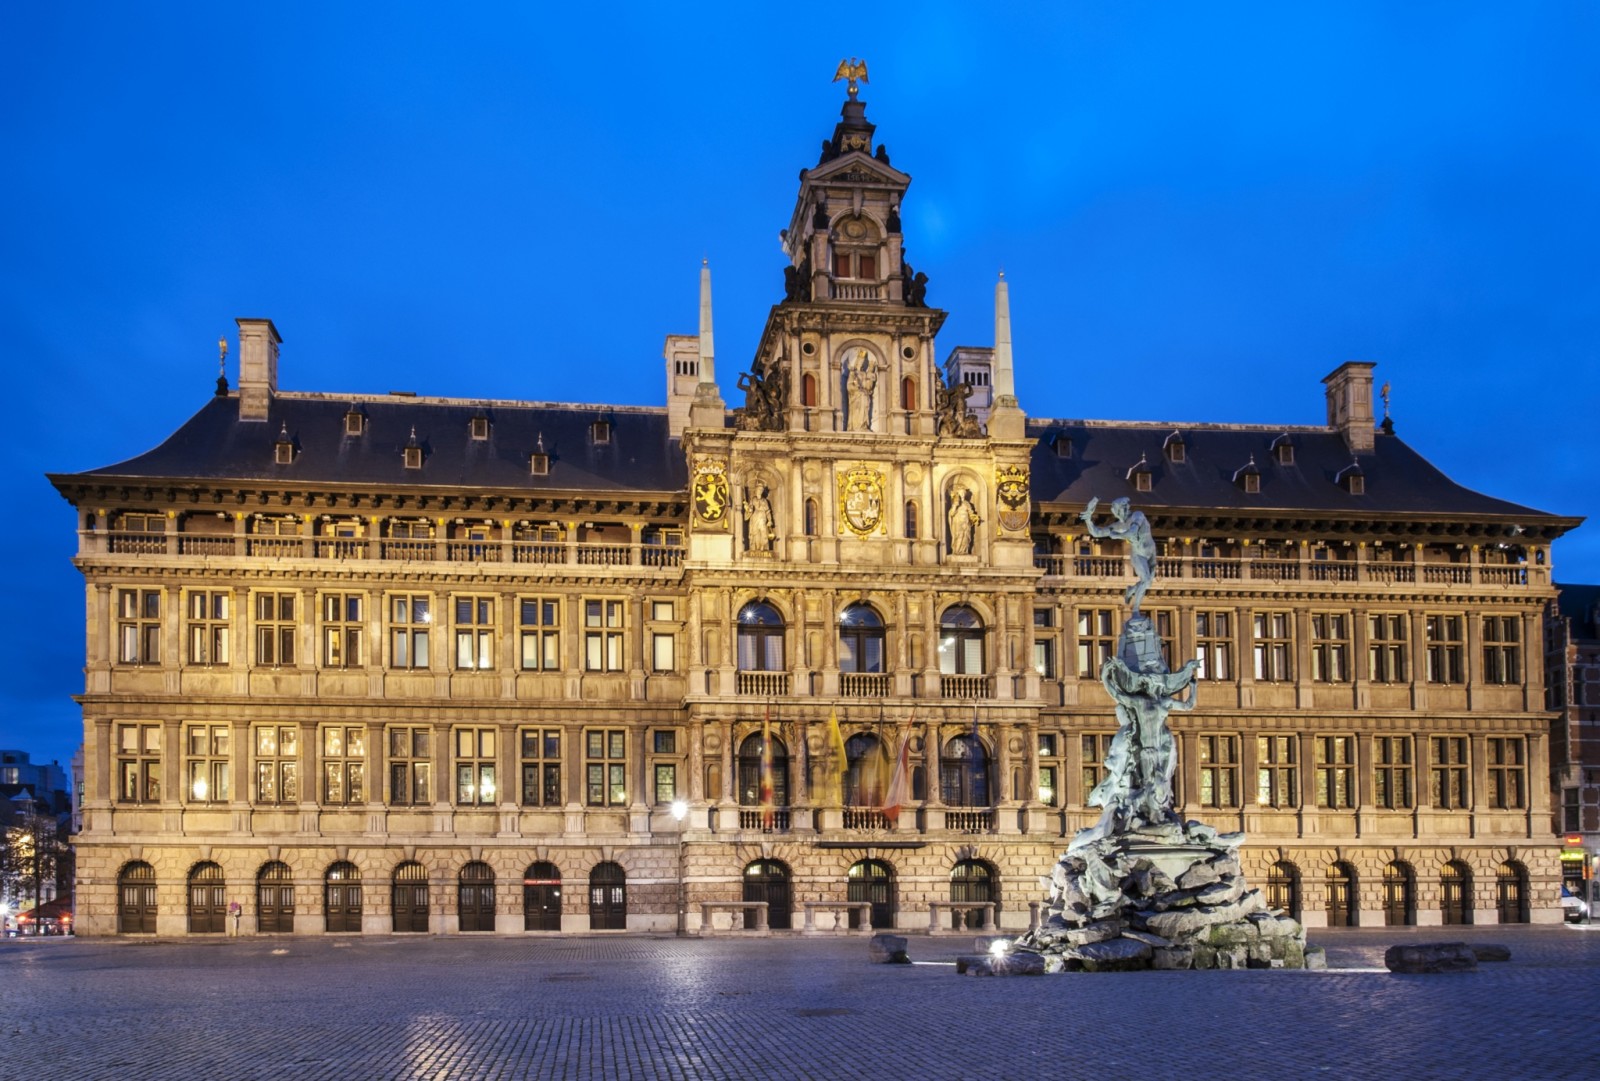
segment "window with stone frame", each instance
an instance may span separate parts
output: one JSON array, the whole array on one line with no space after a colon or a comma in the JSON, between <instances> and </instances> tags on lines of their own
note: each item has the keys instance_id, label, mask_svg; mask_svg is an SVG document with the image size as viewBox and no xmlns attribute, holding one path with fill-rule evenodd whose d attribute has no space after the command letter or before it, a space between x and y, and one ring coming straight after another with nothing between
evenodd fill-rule
<instances>
[{"instance_id":1,"label":"window with stone frame","mask_svg":"<svg viewBox=\"0 0 1600 1081\"><path fill-rule=\"evenodd\" d=\"M1434 736L1432 741L1431 786L1432 805L1437 809L1454 810L1467 809L1470 805L1468 739L1461 736Z\"/></svg>"},{"instance_id":2,"label":"window with stone frame","mask_svg":"<svg viewBox=\"0 0 1600 1081\"><path fill-rule=\"evenodd\" d=\"M1490 737L1485 740L1487 804L1491 809L1502 810L1520 809L1526 806L1526 776L1525 743L1522 737Z\"/></svg>"},{"instance_id":3,"label":"window with stone frame","mask_svg":"<svg viewBox=\"0 0 1600 1081\"><path fill-rule=\"evenodd\" d=\"M521 803L525 806L558 807L562 805L562 757L561 752L562 734L559 728L530 728L520 729Z\"/></svg>"},{"instance_id":4,"label":"window with stone frame","mask_svg":"<svg viewBox=\"0 0 1600 1081\"><path fill-rule=\"evenodd\" d=\"M1349 658L1350 645L1349 630L1349 615L1342 612L1313 612L1310 617L1312 637L1311 654L1312 678L1315 683L1344 683L1350 681Z\"/></svg>"},{"instance_id":5,"label":"window with stone frame","mask_svg":"<svg viewBox=\"0 0 1600 1081\"><path fill-rule=\"evenodd\" d=\"M1079 608L1077 612L1077 673L1079 679L1099 679L1102 666L1114 655L1116 630L1114 611L1109 608Z\"/></svg>"},{"instance_id":6,"label":"window with stone frame","mask_svg":"<svg viewBox=\"0 0 1600 1081\"><path fill-rule=\"evenodd\" d=\"M1577 832L1581 830L1581 801L1579 788L1564 788L1562 792L1562 832Z\"/></svg>"},{"instance_id":7,"label":"window with stone frame","mask_svg":"<svg viewBox=\"0 0 1600 1081\"><path fill-rule=\"evenodd\" d=\"M650 631L650 645L651 671L661 673L676 671L676 630L675 626L676 606L673 600L655 600L650 603L651 626Z\"/></svg>"},{"instance_id":8,"label":"window with stone frame","mask_svg":"<svg viewBox=\"0 0 1600 1081\"><path fill-rule=\"evenodd\" d=\"M520 667L526 671L558 671L561 666L561 600L553 597L521 597L519 603Z\"/></svg>"},{"instance_id":9,"label":"window with stone frame","mask_svg":"<svg viewBox=\"0 0 1600 1081\"><path fill-rule=\"evenodd\" d=\"M1373 799L1376 806L1383 809L1395 810L1412 809L1415 799L1413 753L1413 741L1411 736L1374 736L1373 741L1373 756L1374 772Z\"/></svg>"},{"instance_id":10,"label":"window with stone frame","mask_svg":"<svg viewBox=\"0 0 1600 1081\"><path fill-rule=\"evenodd\" d=\"M455 803L460 806L493 806L498 796L496 777L496 745L497 729L490 727L460 727L453 729L455 784Z\"/></svg>"},{"instance_id":11,"label":"window with stone frame","mask_svg":"<svg viewBox=\"0 0 1600 1081\"><path fill-rule=\"evenodd\" d=\"M1239 737L1234 735L1202 735L1197 738L1199 773L1200 802L1203 807L1224 808L1239 807L1241 795L1239 784Z\"/></svg>"},{"instance_id":12,"label":"window with stone frame","mask_svg":"<svg viewBox=\"0 0 1600 1081\"><path fill-rule=\"evenodd\" d=\"M185 801L191 803L226 803L231 799L230 772L230 730L227 724L193 724L185 727Z\"/></svg>"},{"instance_id":13,"label":"window with stone frame","mask_svg":"<svg viewBox=\"0 0 1600 1081\"><path fill-rule=\"evenodd\" d=\"M654 783L654 802L656 806L670 805L677 797L677 763L658 763L653 765Z\"/></svg>"},{"instance_id":14,"label":"window with stone frame","mask_svg":"<svg viewBox=\"0 0 1600 1081\"><path fill-rule=\"evenodd\" d=\"M430 665L431 597L425 594L403 594L388 596L389 615L390 659L390 668L426 670Z\"/></svg>"},{"instance_id":15,"label":"window with stone frame","mask_svg":"<svg viewBox=\"0 0 1600 1081\"><path fill-rule=\"evenodd\" d=\"M1254 636L1253 647L1255 680L1267 682L1289 682L1292 678L1292 666L1293 642L1291 613L1278 611L1254 612L1252 618Z\"/></svg>"},{"instance_id":16,"label":"window with stone frame","mask_svg":"<svg viewBox=\"0 0 1600 1081\"><path fill-rule=\"evenodd\" d=\"M1315 777L1317 806L1326 809L1349 809L1355 805L1356 752L1354 736L1320 736L1315 738Z\"/></svg>"},{"instance_id":17,"label":"window with stone frame","mask_svg":"<svg viewBox=\"0 0 1600 1081\"><path fill-rule=\"evenodd\" d=\"M1521 620L1517 615L1483 617L1483 679L1485 683L1507 685L1520 683L1522 678L1520 635Z\"/></svg>"},{"instance_id":18,"label":"window with stone frame","mask_svg":"<svg viewBox=\"0 0 1600 1081\"><path fill-rule=\"evenodd\" d=\"M232 593L227 590L192 590L185 593L185 633L187 648L185 663L191 666L216 666L227 665L231 658L230 642Z\"/></svg>"},{"instance_id":19,"label":"window with stone frame","mask_svg":"<svg viewBox=\"0 0 1600 1081\"><path fill-rule=\"evenodd\" d=\"M1053 807L1059 806L1063 797L1061 786L1064 782L1063 738L1059 733L1041 731L1038 735L1038 771L1037 798L1042 805Z\"/></svg>"},{"instance_id":20,"label":"window with stone frame","mask_svg":"<svg viewBox=\"0 0 1600 1081\"><path fill-rule=\"evenodd\" d=\"M161 591L157 589L118 589L117 604L118 663L129 665L152 665L161 663Z\"/></svg>"},{"instance_id":21,"label":"window with stone frame","mask_svg":"<svg viewBox=\"0 0 1600 1081\"><path fill-rule=\"evenodd\" d=\"M365 799L366 743L367 734L365 725L329 725L321 730L322 746L323 802L334 805L349 805L363 803Z\"/></svg>"},{"instance_id":22,"label":"window with stone frame","mask_svg":"<svg viewBox=\"0 0 1600 1081\"><path fill-rule=\"evenodd\" d=\"M1114 733L1084 733L1080 735L1081 765L1081 785L1080 802L1086 804L1091 793L1107 776L1105 763L1110 751Z\"/></svg>"},{"instance_id":23,"label":"window with stone frame","mask_svg":"<svg viewBox=\"0 0 1600 1081\"><path fill-rule=\"evenodd\" d=\"M129 723L116 725L116 764L118 783L117 801L122 804L159 803L161 799L161 725Z\"/></svg>"},{"instance_id":24,"label":"window with stone frame","mask_svg":"<svg viewBox=\"0 0 1600 1081\"><path fill-rule=\"evenodd\" d=\"M455 656L455 668L463 671L492 669L494 665L495 637L495 604L493 598L478 596L453 596L452 603L454 616Z\"/></svg>"},{"instance_id":25,"label":"window with stone frame","mask_svg":"<svg viewBox=\"0 0 1600 1081\"><path fill-rule=\"evenodd\" d=\"M584 630L585 670L595 672L619 672L624 670L624 602L619 599L592 599L584 599Z\"/></svg>"},{"instance_id":26,"label":"window with stone frame","mask_svg":"<svg viewBox=\"0 0 1600 1081\"><path fill-rule=\"evenodd\" d=\"M256 665L264 667L293 667L296 663L296 639L298 632L297 614L298 596L291 592L258 592L254 595L255 613Z\"/></svg>"},{"instance_id":27,"label":"window with stone frame","mask_svg":"<svg viewBox=\"0 0 1600 1081\"><path fill-rule=\"evenodd\" d=\"M1296 756L1297 737L1292 735L1257 736L1257 802L1260 806L1278 808L1292 808L1298 806L1299 795Z\"/></svg>"},{"instance_id":28,"label":"window with stone frame","mask_svg":"<svg viewBox=\"0 0 1600 1081\"><path fill-rule=\"evenodd\" d=\"M358 593L328 593L321 597L323 624L322 628L323 666L331 668L361 668L364 662L363 645L365 626L362 618L366 595Z\"/></svg>"},{"instance_id":29,"label":"window with stone frame","mask_svg":"<svg viewBox=\"0 0 1600 1081\"><path fill-rule=\"evenodd\" d=\"M395 805L425 805L431 803L433 798L431 767L432 729L426 726L393 726L388 729L389 753L389 802Z\"/></svg>"},{"instance_id":30,"label":"window with stone frame","mask_svg":"<svg viewBox=\"0 0 1600 1081\"><path fill-rule=\"evenodd\" d=\"M1055 615L1054 608L1034 608L1033 614L1034 636L1032 644L1033 662L1034 670L1041 679L1056 679L1056 652Z\"/></svg>"},{"instance_id":31,"label":"window with stone frame","mask_svg":"<svg viewBox=\"0 0 1600 1081\"><path fill-rule=\"evenodd\" d=\"M1425 620L1427 671L1427 682L1439 684L1460 684L1465 680L1464 663L1465 648L1464 633L1464 617L1457 615L1431 614Z\"/></svg>"},{"instance_id":32,"label":"window with stone frame","mask_svg":"<svg viewBox=\"0 0 1600 1081\"><path fill-rule=\"evenodd\" d=\"M298 725L262 725L255 728L255 802L263 804L292 804L299 802L298 747Z\"/></svg>"},{"instance_id":33,"label":"window with stone frame","mask_svg":"<svg viewBox=\"0 0 1600 1081\"><path fill-rule=\"evenodd\" d=\"M1375 683L1401 683L1407 681L1407 643L1409 616L1403 613L1373 613L1368 616L1368 641L1369 679Z\"/></svg>"},{"instance_id":34,"label":"window with stone frame","mask_svg":"<svg viewBox=\"0 0 1600 1081\"><path fill-rule=\"evenodd\" d=\"M1232 665L1233 649L1232 627L1233 621L1231 611L1197 611L1195 615L1196 635L1196 658L1201 662L1197 678L1218 681L1231 681L1234 677Z\"/></svg>"},{"instance_id":35,"label":"window with stone frame","mask_svg":"<svg viewBox=\"0 0 1600 1081\"><path fill-rule=\"evenodd\" d=\"M619 807L627 804L627 731L619 729L593 729L585 731L585 768L586 802L589 806L604 807Z\"/></svg>"}]
</instances>

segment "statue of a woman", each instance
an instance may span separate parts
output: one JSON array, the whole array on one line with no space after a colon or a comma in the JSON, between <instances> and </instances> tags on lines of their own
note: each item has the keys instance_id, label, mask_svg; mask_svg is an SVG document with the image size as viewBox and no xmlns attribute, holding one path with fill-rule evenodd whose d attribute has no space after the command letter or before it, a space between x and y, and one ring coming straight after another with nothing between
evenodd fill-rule
<instances>
[{"instance_id":1,"label":"statue of a woman","mask_svg":"<svg viewBox=\"0 0 1600 1081\"><path fill-rule=\"evenodd\" d=\"M847 429L853 431L870 431L872 427L873 399L878 377L877 368L871 355L866 349L858 349L854 365L849 370L847 381Z\"/></svg>"},{"instance_id":2,"label":"statue of a woman","mask_svg":"<svg viewBox=\"0 0 1600 1081\"><path fill-rule=\"evenodd\" d=\"M774 538L774 521L772 509L767 496L768 488L763 484L756 484L754 499L743 503L743 511L746 517L748 550L766 552L771 550Z\"/></svg>"},{"instance_id":3,"label":"statue of a woman","mask_svg":"<svg viewBox=\"0 0 1600 1081\"><path fill-rule=\"evenodd\" d=\"M953 492L951 504L948 514L949 540L949 552L954 555L968 555L972 553L976 526L981 518L973 504L970 490L961 486Z\"/></svg>"}]
</instances>

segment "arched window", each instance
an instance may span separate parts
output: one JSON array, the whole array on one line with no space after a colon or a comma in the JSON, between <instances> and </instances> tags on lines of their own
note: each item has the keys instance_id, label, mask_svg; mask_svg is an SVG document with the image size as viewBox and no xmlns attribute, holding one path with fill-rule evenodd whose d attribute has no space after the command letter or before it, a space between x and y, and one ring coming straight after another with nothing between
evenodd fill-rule
<instances>
[{"instance_id":1,"label":"arched window","mask_svg":"<svg viewBox=\"0 0 1600 1081\"><path fill-rule=\"evenodd\" d=\"M1445 925L1466 925L1472 923L1471 885L1471 872L1461 861L1450 861L1440 871L1440 897L1442 920Z\"/></svg>"},{"instance_id":2,"label":"arched window","mask_svg":"<svg viewBox=\"0 0 1600 1081\"><path fill-rule=\"evenodd\" d=\"M1300 920L1299 873L1297 867L1290 861L1277 861L1269 869L1267 883L1267 902L1269 907L1281 910L1294 920Z\"/></svg>"},{"instance_id":3,"label":"arched window","mask_svg":"<svg viewBox=\"0 0 1600 1081\"><path fill-rule=\"evenodd\" d=\"M257 877L257 928L259 933L292 933L294 928L295 893L289 866L280 861L271 861L261 867Z\"/></svg>"},{"instance_id":4,"label":"arched window","mask_svg":"<svg viewBox=\"0 0 1600 1081\"><path fill-rule=\"evenodd\" d=\"M738 802L742 807L759 807L763 802L761 788L762 733L756 732L746 737L739 745L738 760ZM789 803L787 748L782 740L774 736L771 742L772 803L776 807L787 807Z\"/></svg>"},{"instance_id":5,"label":"arched window","mask_svg":"<svg viewBox=\"0 0 1600 1081\"><path fill-rule=\"evenodd\" d=\"M413 860L399 864L395 871L392 886L392 900L393 930L398 933L428 933L430 911L427 872L423 865Z\"/></svg>"},{"instance_id":6,"label":"arched window","mask_svg":"<svg viewBox=\"0 0 1600 1081\"><path fill-rule=\"evenodd\" d=\"M773 929L790 929L792 925L792 896L789 870L783 863L772 860L758 860L746 865L743 875L743 900L747 902L767 902L768 928ZM754 911L746 911L745 916L746 930L756 927Z\"/></svg>"},{"instance_id":7,"label":"arched window","mask_svg":"<svg viewBox=\"0 0 1600 1081\"><path fill-rule=\"evenodd\" d=\"M1508 861L1498 866L1496 876L1498 917L1501 924L1529 923L1529 911L1526 868L1518 862Z\"/></svg>"},{"instance_id":8,"label":"arched window","mask_svg":"<svg viewBox=\"0 0 1600 1081\"><path fill-rule=\"evenodd\" d=\"M875 929L892 928L894 924L894 882L892 869L886 862L876 859L866 859L853 864L848 872L847 901L871 903L870 926ZM849 926L854 929L860 929L860 912L853 909L849 914Z\"/></svg>"},{"instance_id":9,"label":"arched window","mask_svg":"<svg viewBox=\"0 0 1600 1081\"><path fill-rule=\"evenodd\" d=\"M918 506L915 501L908 500L905 504L905 511L904 520L905 524L904 532L907 539L916 539L919 533Z\"/></svg>"},{"instance_id":10,"label":"arched window","mask_svg":"<svg viewBox=\"0 0 1600 1081\"><path fill-rule=\"evenodd\" d=\"M768 603L757 601L745 605L738 614L737 642L737 666L740 671L783 671L784 622L780 613Z\"/></svg>"},{"instance_id":11,"label":"arched window","mask_svg":"<svg viewBox=\"0 0 1600 1081\"><path fill-rule=\"evenodd\" d=\"M817 502L814 498L806 498L804 506L804 531L807 536L817 537L820 531L819 510Z\"/></svg>"},{"instance_id":12,"label":"arched window","mask_svg":"<svg viewBox=\"0 0 1600 1081\"><path fill-rule=\"evenodd\" d=\"M225 933L227 912L226 885L222 869L215 862L203 862L193 867L188 878L188 929L190 933L217 934Z\"/></svg>"},{"instance_id":13,"label":"arched window","mask_svg":"<svg viewBox=\"0 0 1600 1081\"><path fill-rule=\"evenodd\" d=\"M842 673L880 673L884 671L884 654L885 634L884 623L874 608L868 604L856 603L845 608L839 618L839 668Z\"/></svg>"},{"instance_id":14,"label":"arched window","mask_svg":"<svg viewBox=\"0 0 1600 1081\"><path fill-rule=\"evenodd\" d=\"M589 879L590 905L590 930L625 930L627 917L626 876L622 866L608 861L597 864L591 872Z\"/></svg>"},{"instance_id":15,"label":"arched window","mask_svg":"<svg viewBox=\"0 0 1600 1081\"><path fill-rule=\"evenodd\" d=\"M560 872L556 865L547 861L539 861L530 865L524 875L524 929L532 931L560 931L562 906L561 893L562 885Z\"/></svg>"},{"instance_id":16,"label":"arched window","mask_svg":"<svg viewBox=\"0 0 1600 1081\"><path fill-rule=\"evenodd\" d=\"M844 807L881 808L889 777L889 761L883 744L874 734L859 733L846 740L846 759L848 764L843 778L842 797Z\"/></svg>"},{"instance_id":17,"label":"arched window","mask_svg":"<svg viewBox=\"0 0 1600 1081\"><path fill-rule=\"evenodd\" d=\"M122 934L156 934L157 899L156 894L156 876L152 866L142 861L128 863L122 870L118 879L118 894L117 933Z\"/></svg>"},{"instance_id":18,"label":"arched window","mask_svg":"<svg viewBox=\"0 0 1600 1081\"><path fill-rule=\"evenodd\" d=\"M945 610L941 618L939 648L939 666L941 674L980 674L984 673L984 626L979 614L967 605L955 605Z\"/></svg>"},{"instance_id":19,"label":"arched window","mask_svg":"<svg viewBox=\"0 0 1600 1081\"><path fill-rule=\"evenodd\" d=\"M961 735L948 740L942 749L940 759L940 790L942 802L951 807L988 807L990 803L990 781L989 762L982 739L971 735Z\"/></svg>"},{"instance_id":20,"label":"arched window","mask_svg":"<svg viewBox=\"0 0 1600 1081\"><path fill-rule=\"evenodd\" d=\"M324 890L325 928L327 932L336 933L360 932L362 928L363 897L359 869L348 861L339 861L330 866L326 872Z\"/></svg>"},{"instance_id":21,"label":"arched window","mask_svg":"<svg viewBox=\"0 0 1600 1081\"><path fill-rule=\"evenodd\" d=\"M956 864L951 874L949 899L953 902L975 904L995 902L996 898L993 868L985 862L966 858ZM952 927L957 930L991 928L995 925L993 919L985 920L983 910L952 910Z\"/></svg>"},{"instance_id":22,"label":"arched window","mask_svg":"<svg viewBox=\"0 0 1600 1081\"><path fill-rule=\"evenodd\" d=\"M808 372L803 374L801 382L801 395L802 405L807 408L813 408L817 406L817 383L815 374Z\"/></svg>"},{"instance_id":23,"label":"arched window","mask_svg":"<svg viewBox=\"0 0 1600 1081\"><path fill-rule=\"evenodd\" d=\"M1352 927L1357 925L1356 888L1356 876L1352 866L1342 861L1331 864L1326 871L1326 914L1328 927Z\"/></svg>"},{"instance_id":24,"label":"arched window","mask_svg":"<svg viewBox=\"0 0 1600 1081\"><path fill-rule=\"evenodd\" d=\"M464 865L460 873L458 883L458 925L461 932L491 932L495 930L495 875L489 865L480 861L473 861Z\"/></svg>"},{"instance_id":25,"label":"arched window","mask_svg":"<svg viewBox=\"0 0 1600 1081\"><path fill-rule=\"evenodd\" d=\"M1385 924L1389 926L1410 926L1416 923L1415 892L1415 875L1409 864L1401 861L1394 861L1386 865L1383 878L1384 890Z\"/></svg>"}]
</instances>

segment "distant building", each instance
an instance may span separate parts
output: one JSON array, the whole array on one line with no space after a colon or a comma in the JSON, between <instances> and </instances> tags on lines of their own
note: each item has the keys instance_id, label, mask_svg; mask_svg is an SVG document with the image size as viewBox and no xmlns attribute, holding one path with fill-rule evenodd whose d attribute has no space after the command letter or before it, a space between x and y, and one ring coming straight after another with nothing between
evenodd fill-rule
<instances>
[{"instance_id":1,"label":"distant building","mask_svg":"<svg viewBox=\"0 0 1600 1081\"><path fill-rule=\"evenodd\" d=\"M1248 836L1241 858L1275 903L1312 925L1558 921L1559 842L1550 825L1550 717L1535 647L1550 585L1550 543L1578 522L1468 490L1451 481L1375 416L1371 363L1345 362L1323 380L1324 426L1028 419L1017 397L1006 282L997 286L993 345L934 351L944 317L904 258L901 205L908 188L853 96L801 185L783 240L788 266L735 409L726 408L715 380L709 273L703 271L699 334L666 337L665 403L647 407L280 390L277 328L267 319L239 319L240 374L155 449L115 465L50 478L75 509L87 623L79 933L220 933L238 902L244 933L698 930L710 922L827 929L844 916L884 927L1029 926L1045 875L1072 834L1099 817L1089 803L1118 721L1099 681L1133 576L1121 543L1088 537L1079 518L1089 500L1128 497L1148 516L1159 548L1157 585L1145 602L1173 664L1202 663L1198 709L1174 715L1181 813ZM1036 379L1071 379L1045 327L1016 361ZM895 761L905 761L899 811L883 791ZM1130 400L1161 396L1129 373ZM1209 373L1248 385L1275 372ZM592 356L596 389L616 362Z\"/></svg>"},{"instance_id":2,"label":"distant building","mask_svg":"<svg viewBox=\"0 0 1600 1081\"><path fill-rule=\"evenodd\" d=\"M1555 829L1564 836L1563 878L1575 895L1586 896L1578 888L1585 877L1584 864L1587 859L1591 875L1600 852L1600 585L1558 584L1559 597L1548 603L1545 627L1547 708L1554 713L1551 746L1551 774L1555 808Z\"/></svg>"},{"instance_id":3,"label":"distant building","mask_svg":"<svg viewBox=\"0 0 1600 1081\"><path fill-rule=\"evenodd\" d=\"M23 789L44 808L55 814L64 813L69 809L71 786L69 775L56 760L46 764L33 763L28 752L17 750L0 750L0 795L14 796Z\"/></svg>"}]
</instances>

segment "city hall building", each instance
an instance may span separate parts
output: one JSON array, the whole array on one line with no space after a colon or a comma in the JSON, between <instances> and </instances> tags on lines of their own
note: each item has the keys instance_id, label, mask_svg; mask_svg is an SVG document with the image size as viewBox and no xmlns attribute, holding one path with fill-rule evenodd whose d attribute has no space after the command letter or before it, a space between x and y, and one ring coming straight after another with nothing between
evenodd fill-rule
<instances>
[{"instance_id":1,"label":"city hall building","mask_svg":"<svg viewBox=\"0 0 1600 1081\"><path fill-rule=\"evenodd\" d=\"M1559 921L1560 841L1554 832L1540 631L1554 538L1578 523L1457 486L1375 416L1372 364L1344 363L1324 379L1325 426L1115 422L1030 417L1015 392L1006 282L996 287L994 344L935 353L943 313L904 259L900 208L911 178L891 165L853 89L819 160L804 172L784 240L789 266L735 404L723 402L715 380L709 273L702 269L700 334L665 338L664 401L648 406L281 391L272 321L238 320L239 374L154 450L114 465L50 478L77 513L77 565L86 580L85 771L76 902L79 934L580 932L1028 925L1048 868L1099 809L1085 806L1118 722L1098 675L1115 642L1132 569L1120 542L1087 536L1080 517L1090 499L1128 498L1149 517L1159 548L1156 586L1145 602L1172 663L1200 659L1198 709L1175 713L1180 813L1245 835L1245 872L1308 926ZM1022 363L1041 381L1057 364L1025 344Z\"/></svg>"}]
</instances>

